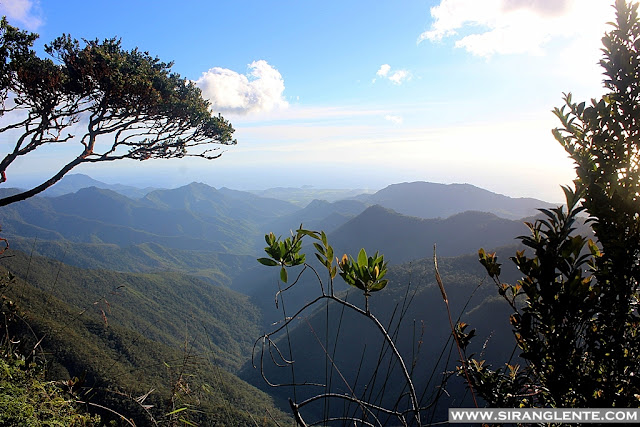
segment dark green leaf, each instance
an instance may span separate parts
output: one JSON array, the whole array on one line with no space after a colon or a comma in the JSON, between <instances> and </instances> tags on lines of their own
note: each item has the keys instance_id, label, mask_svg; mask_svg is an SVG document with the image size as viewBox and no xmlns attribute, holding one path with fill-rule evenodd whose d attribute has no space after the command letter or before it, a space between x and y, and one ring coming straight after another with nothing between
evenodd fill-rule
<instances>
[{"instance_id":1,"label":"dark green leaf","mask_svg":"<svg viewBox=\"0 0 640 427\"><path fill-rule=\"evenodd\" d=\"M274 266L278 265L278 263L272 259L268 258L260 258L256 260L266 266Z\"/></svg>"}]
</instances>

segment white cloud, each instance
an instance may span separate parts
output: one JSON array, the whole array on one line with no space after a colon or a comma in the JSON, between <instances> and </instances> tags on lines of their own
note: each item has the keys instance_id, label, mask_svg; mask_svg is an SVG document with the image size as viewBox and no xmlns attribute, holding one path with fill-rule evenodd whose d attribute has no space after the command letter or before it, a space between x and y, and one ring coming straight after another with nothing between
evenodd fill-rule
<instances>
[{"instance_id":1,"label":"white cloud","mask_svg":"<svg viewBox=\"0 0 640 427\"><path fill-rule=\"evenodd\" d=\"M386 78L394 84L399 85L406 81L411 79L411 73L406 70L395 70L392 72L390 64L382 64L375 75L381 78ZM375 83L376 79L375 77L372 81L372 83Z\"/></svg>"},{"instance_id":2,"label":"white cloud","mask_svg":"<svg viewBox=\"0 0 640 427\"><path fill-rule=\"evenodd\" d=\"M401 116L395 115L390 115L388 114L384 116L385 120L392 122L394 124L399 125L403 123L403 119Z\"/></svg>"},{"instance_id":3,"label":"white cloud","mask_svg":"<svg viewBox=\"0 0 640 427\"><path fill-rule=\"evenodd\" d=\"M256 112L266 112L281 108L285 108L289 105L283 96L285 87L283 78L279 71L270 65L264 60L258 60L248 65L249 73L244 75L228 69L217 67L211 69L204 73L195 83L202 91L204 97L210 101L214 112L245 114Z\"/></svg>"},{"instance_id":4,"label":"white cloud","mask_svg":"<svg viewBox=\"0 0 640 427\"><path fill-rule=\"evenodd\" d=\"M16 26L23 27L31 31L35 31L41 26L43 22L40 16L38 1L24 0L2 0L0 3L0 15L7 16L9 23Z\"/></svg>"},{"instance_id":5,"label":"white cloud","mask_svg":"<svg viewBox=\"0 0 640 427\"><path fill-rule=\"evenodd\" d=\"M601 0L442 0L439 5L431 8L431 15L434 20L430 29L422 33L418 38L418 43L427 40L434 42L450 37L455 38L455 46L464 49L477 56L489 57L495 54L543 54L544 46L556 37L577 38L592 40L601 37L606 29L606 22L612 19L613 11L610 2Z\"/></svg>"},{"instance_id":6,"label":"white cloud","mask_svg":"<svg viewBox=\"0 0 640 427\"><path fill-rule=\"evenodd\" d=\"M512 10L516 10L522 8L529 8L539 14L545 16L554 16L560 14L565 13L571 0L503 0L503 9L507 11Z\"/></svg>"},{"instance_id":7,"label":"white cloud","mask_svg":"<svg viewBox=\"0 0 640 427\"><path fill-rule=\"evenodd\" d=\"M402 84L403 81L409 79L410 75L408 71L404 70L398 70L388 77L389 80L395 84Z\"/></svg>"},{"instance_id":8,"label":"white cloud","mask_svg":"<svg viewBox=\"0 0 640 427\"><path fill-rule=\"evenodd\" d=\"M386 77L388 74L391 68L389 64L383 64L377 72L376 75L382 77Z\"/></svg>"}]
</instances>

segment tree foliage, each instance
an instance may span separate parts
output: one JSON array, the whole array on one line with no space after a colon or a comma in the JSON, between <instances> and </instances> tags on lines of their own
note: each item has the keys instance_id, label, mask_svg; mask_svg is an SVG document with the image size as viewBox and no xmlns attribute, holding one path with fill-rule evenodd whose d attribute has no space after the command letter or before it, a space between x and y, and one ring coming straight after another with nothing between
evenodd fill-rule
<instances>
[{"instance_id":1,"label":"tree foliage","mask_svg":"<svg viewBox=\"0 0 640 427\"><path fill-rule=\"evenodd\" d=\"M508 360L506 366L493 371L480 360L470 360L467 367L473 374L472 385L492 406L591 407L638 407L640 392L640 316L638 312L638 285L640 277L640 172L638 168L640 125L637 120L640 107L640 25L636 5L617 0L615 6L617 17L613 30L603 37L604 57L600 62L605 72L604 86L609 91L598 101L575 103L570 94L564 96L565 105L553 111L563 125L552 132L576 163L575 191L564 187L568 208L540 209L545 218L528 225L532 235L519 237L522 243L533 251L533 256L519 250L512 259L524 277L512 286L500 281L500 267L495 256L480 250L480 260L514 311L510 319L524 368ZM587 213L598 243L573 233L577 215L584 209Z\"/></svg>"},{"instance_id":2,"label":"tree foliage","mask_svg":"<svg viewBox=\"0 0 640 427\"><path fill-rule=\"evenodd\" d=\"M178 158L190 156L212 159L221 156L211 144L229 145L237 142L231 137L235 129L222 117L212 115L209 104L195 84L170 71L172 65L137 49L125 50L118 39L95 40L79 42L65 34L44 47L50 58L40 58L32 48L37 35L25 32L13 27L3 17L0 27L0 132L15 140L13 147L0 162L0 183L7 180L7 168L17 159L27 155L47 144L78 143L78 154L60 168L59 172L38 186L16 195L0 199L0 206L31 197L54 184L73 168L81 164L126 159L145 160L155 158Z\"/></svg>"}]
</instances>

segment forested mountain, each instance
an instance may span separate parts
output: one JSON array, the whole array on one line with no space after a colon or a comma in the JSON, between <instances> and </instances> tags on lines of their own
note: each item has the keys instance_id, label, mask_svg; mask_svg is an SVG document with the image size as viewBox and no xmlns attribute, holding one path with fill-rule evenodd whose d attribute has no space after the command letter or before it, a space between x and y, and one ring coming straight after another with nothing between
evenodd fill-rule
<instances>
[{"instance_id":1,"label":"forested mountain","mask_svg":"<svg viewBox=\"0 0 640 427\"><path fill-rule=\"evenodd\" d=\"M515 236L513 227L494 233L500 226L509 224L487 215L475 214L449 219L447 213L461 213L465 207L488 207L484 212L499 212L496 216L519 217L535 212L528 207L539 201L512 199L470 186L449 186L427 183L400 184L388 187L373 195L361 196L366 202L347 200L332 202L314 200L301 210L291 203L224 188L218 190L205 184L193 183L176 189L152 191L140 199L132 199L110 190L91 187L57 197L38 197L8 206L0 212L0 221L7 236L31 237L43 240L66 240L83 243L98 243L115 244L121 247L152 243L175 249L244 254L255 254L261 248L261 236L266 232L286 233L302 224L308 228L332 231L339 227L346 227L337 234L352 242L354 234L363 236L365 247L388 239L381 237L396 229L401 233L410 226L405 223L413 221L373 209L357 219L353 217L363 212L368 204L376 201L402 214L425 218L441 217L447 221L433 226L442 233L437 239L427 236L428 246L435 242L442 246L443 254L460 254L460 250L448 251L460 233L452 233L439 226L481 228L471 224L483 224L484 234L476 234L488 247L505 244L503 236ZM387 252L394 251L397 262L419 257L421 247L414 247L410 244L403 248L391 246ZM470 251L477 245L472 235L465 250ZM395 225L381 226L386 220ZM421 233L409 240L414 241L425 233ZM509 205L511 210L507 213L503 206ZM420 195L423 188L428 190L425 195ZM422 223L422 229L429 228L426 223ZM413 251L416 255L401 254Z\"/></svg>"},{"instance_id":2,"label":"forested mountain","mask_svg":"<svg viewBox=\"0 0 640 427\"><path fill-rule=\"evenodd\" d=\"M10 245L12 249L16 249L39 256L52 258L77 267L110 270L122 272L136 272L143 273L171 271L186 274L206 280L213 284L226 286L230 286L232 279L247 269L255 266L255 257L250 255L238 255L229 253L201 250L185 250L165 247L155 243L146 243L121 247L115 244L95 243L81 243L64 240L43 240L39 238L25 238L12 236Z\"/></svg>"},{"instance_id":3,"label":"forested mountain","mask_svg":"<svg viewBox=\"0 0 640 427\"><path fill-rule=\"evenodd\" d=\"M226 219L236 221L245 221L259 224L279 216L291 213L298 209L290 203L274 199L256 196L249 193L231 190L225 188L218 190L205 184L195 182L188 185L174 189L153 191L145 196L141 201L142 205L157 209L176 210L185 210L204 218L214 218L221 221Z\"/></svg>"},{"instance_id":4,"label":"forested mountain","mask_svg":"<svg viewBox=\"0 0 640 427\"><path fill-rule=\"evenodd\" d=\"M503 218L516 219L536 215L536 209L556 206L552 204L532 198L514 198L491 192L469 184L442 184L421 181L417 182L393 184L371 195L360 195L358 199L369 204L377 204L406 215L424 218L445 218L460 212L471 211L489 212Z\"/></svg>"},{"instance_id":5,"label":"forested mountain","mask_svg":"<svg viewBox=\"0 0 640 427\"><path fill-rule=\"evenodd\" d=\"M1 264L17 276L28 280L29 284L81 310L91 308L97 300L99 308L104 300L108 301L104 308L110 323L145 332L147 337L167 345L181 345L186 337L199 350L210 349L218 353L223 360L221 365L234 370L240 365L258 330L260 312L248 302L248 297L221 286L215 286L189 275L165 272L149 273L123 273L107 270L81 269L47 258L34 257L14 250L11 257L0 260Z\"/></svg>"},{"instance_id":6,"label":"forested mountain","mask_svg":"<svg viewBox=\"0 0 640 427\"><path fill-rule=\"evenodd\" d=\"M259 312L247 301L247 297L218 286L213 286L187 275L162 273L150 274L129 274L98 270L77 269L49 259L29 256L13 250L11 257L2 259L2 264L18 277L2 293L16 302L22 321L10 325L13 334L22 329L20 345L23 352L41 348L49 365L49 376L54 379L78 377L76 387L90 390L83 398L125 413L142 426L150 422L140 402L136 404L135 398L150 393L144 403L158 419L171 410L171 402L199 406L188 418L210 425L216 421L225 424L243 419L250 423L251 416L265 418L271 412L276 419L287 419L273 405L269 397L258 392L232 374L244 362L258 330ZM192 388L194 392L184 393L185 388Z\"/></svg>"}]
</instances>

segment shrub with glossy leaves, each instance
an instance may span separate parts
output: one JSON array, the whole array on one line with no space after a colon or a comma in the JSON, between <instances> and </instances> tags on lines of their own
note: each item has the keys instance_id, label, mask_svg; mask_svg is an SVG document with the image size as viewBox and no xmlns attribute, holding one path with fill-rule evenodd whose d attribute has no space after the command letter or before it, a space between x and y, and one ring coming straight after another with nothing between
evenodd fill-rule
<instances>
[{"instance_id":1,"label":"shrub with glossy leaves","mask_svg":"<svg viewBox=\"0 0 640 427\"><path fill-rule=\"evenodd\" d=\"M552 132L576 163L575 191L564 187L568 209L541 210L544 217L529 226L531 234L519 238L533 254L520 250L511 259L523 274L523 278L511 286L500 281L500 268L495 255L480 251L480 261L514 311L510 319L523 368L508 360L505 366L494 370L477 360L471 360L466 364L474 387L492 406L593 407L637 407L640 403L640 314L638 310L640 274L640 124L637 119L640 112L640 23L636 4L617 0L615 6L617 17L613 30L603 37L604 57L601 62L605 72L604 86L609 91L598 101L575 103L570 93L564 96L565 106L553 110L563 126ZM587 212L597 243L574 233L574 226L582 210Z\"/></svg>"}]
</instances>

